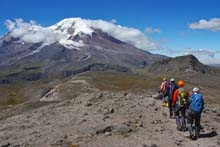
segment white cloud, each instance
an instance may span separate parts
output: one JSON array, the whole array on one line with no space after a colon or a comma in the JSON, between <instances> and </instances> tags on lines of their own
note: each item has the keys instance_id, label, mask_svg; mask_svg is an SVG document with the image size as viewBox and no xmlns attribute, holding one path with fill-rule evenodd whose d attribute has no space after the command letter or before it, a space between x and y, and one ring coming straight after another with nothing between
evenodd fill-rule
<instances>
[{"instance_id":1,"label":"white cloud","mask_svg":"<svg viewBox=\"0 0 220 147\"><path fill-rule=\"evenodd\" d=\"M129 43L139 48L146 50L153 50L158 48L157 43L153 41L142 32L140 30L133 28L117 25L112 23L101 20L88 20L88 24L93 27L98 28L118 39L125 42Z\"/></svg>"},{"instance_id":2,"label":"white cloud","mask_svg":"<svg viewBox=\"0 0 220 147\"><path fill-rule=\"evenodd\" d=\"M220 19L218 18L213 18L209 20L202 19L198 22L194 22L190 24L189 23L189 28L192 29L203 29L215 31L219 31L220 29Z\"/></svg>"},{"instance_id":3,"label":"white cloud","mask_svg":"<svg viewBox=\"0 0 220 147\"><path fill-rule=\"evenodd\" d=\"M184 49L184 54L194 54L198 56L202 56L205 55L203 56L208 56L213 58L217 52L215 52L209 49L200 49L194 50L190 49L186 49L185 51Z\"/></svg>"},{"instance_id":4,"label":"white cloud","mask_svg":"<svg viewBox=\"0 0 220 147\"><path fill-rule=\"evenodd\" d=\"M216 51L209 49L195 49L187 48L189 49L176 50L169 48L163 48L162 46L161 50L156 50L152 52L157 53L172 57L180 56L185 55L192 55L196 56L199 60L201 62L204 64L220 64L220 50L216 50Z\"/></svg>"},{"instance_id":5,"label":"white cloud","mask_svg":"<svg viewBox=\"0 0 220 147\"><path fill-rule=\"evenodd\" d=\"M15 28L15 23L10 20L6 20L5 24L8 30L11 30Z\"/></svg>"},{"instance_id":6,"label":"white cloud","mask_svg":"<svg viewBox=\"0 0 220 147\"><path fill-rule=\"evenodd\" d=\"M10 31L12 36L16 38L19 38L24 41L30 43L41 43L39 42L49 43L47 44L52 43L58 41L61 37L61 36L55 33L51 30L47 28L45 28L39 25L34 25L37 24L33 21L31 21L28 23L25 22L21 19L15 19L15 22L8 20L6 21L6 25L9 30Z\"/></svg>"},{"instance_id":7,"label":"white cloud","mask_svg":"<svg viewBox=\"0 0 220 147\"><path fill-rule=\"evenodd\" d=\"M117 22L117 20L115 19L113 19L109 22L116 24Z\"/></svg>"},{"instance_id":8,"label":"white cloud","mask_svg":"<svg viewBox=\"0 0 220 147\"><path fill-rule=\"evenodd\" d=\"M43 45L47 45L55 42L59 42L63 45L66 46L66 44L63 44L67 42L69 43L67 44L70 49L72 48L79 47L76 45L82 46L82 44L77 43L71 40L67 41L69 36L61 33L57 33L57 32L53 30L48 27L43 27L39 25L37 25L35 21L31 20L30 22L25 22L21 19L15 19L15 21L7 20L5 24L6 24L6 26L10 32L11 35L16 38L20 38L23 41L29 43L43 43ZM72 46L70 45L72 42Z\"/></svg>"},{"instance_id":9,"label":"white cloud","mask_svg":"<svg viewBox=\"0 0 220 147\"><path fill-rule=\"evenodd\" d=\"M146 27L145 30L146 33L160 33L162 31L158 28Z\"/></svg>"},{"instance_id":10,"label":"white cloud","mask_svg":"<svg viewBox=\"0 0 220 147\"><path fill-rule=\"evenodd\" d=\"M212 64L220 64L220 60L219 62L220 57L220 53L217 54L216 53L214 57L204 56L198 57L202 63L209 65Z\"/></svg>"},{"instance_id":11,"label":"white cloud","mask_svg":"<svg viewBox=\"0 0 220 147\"><path fill-rule=\"evenodd\" d=\"M202 63L207 64L220 64L220 50L215 51L208 49L198 49L196 50L188 49L184 51L184 54L192 54L196 56Z\"/></svg>"},{"instance_id":12,"label":"white cloud","mask_svg":"<svg viewBox=\"0 0 220 147\"><path fill-rule=\"evenodd\" d=\"M52 26L48 27L43 27L39 25L38 24L37 26L35 21L25 22L21 19L16 19L15 22L11 21L12 20L7 20L5 24L11 33L13 37L18 37L22 39L23 41L31 43L36 43L43 42L47 44L51 43L65 39L68 39L71 35L67 33L70 29L70 28L75 31L71 34L74 35L83 33L92 35L91 34L93 30L91 29L94 28L100 29L103 31L116 38L120 40L131 44L139 48L146 50L151 50L158 49L158 44L154 41L153 41L142 32L139 30L134 28L117 25L115 24L116 20L109 22L102 20L93 20L78 18L68 18L70 19L65 19ZM70 42L68 41L63 41L66 42ZM77 43L72 43L75 44Z\"/></svg>"},{"instance_id":13,"label":"white cloud","mask_svg":"<svg viewBox=\"0 0 220 147\"><path fill-rule=\"evenodd\" d=\"M208 65L209 64L220 64L220 50L214 51L210 49L195 49L197 50L189 49L185 49L181 52L185 55L191 54L197 57L200 61L201 62Z\"/></svg>"}]
</instances>

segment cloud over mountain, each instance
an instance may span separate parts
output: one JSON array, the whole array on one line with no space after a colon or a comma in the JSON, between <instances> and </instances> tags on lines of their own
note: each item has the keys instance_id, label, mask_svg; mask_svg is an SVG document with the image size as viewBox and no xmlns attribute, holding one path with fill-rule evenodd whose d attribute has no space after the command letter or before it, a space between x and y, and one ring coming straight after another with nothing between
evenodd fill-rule
<instances>
[{"instance_id":1,"label":"cloud over mountain","mask_svg":"<svg viewBox=\"0 0 220 147\"><path fill-rule=\"evenodd\" d=\"M202 63L207 64L220 64L220 50L204 49L195 49L189 48L176 50L169 48L160 48L162 49L155 52L153 53L158 53L158 52L168 56L175 57L185 55L193 55L197 57Z\"/></svg>"},{"instance_id":2,"label":"cloud over mountain","mask_svg":"<svg viewBox=\"0 0 220 147\"><path fill-rule=\"evenodd\" d=\"M60 40L62 37L61 35L54 32L51 29L42 27L43 26L38 25L33 21L28 22L28 23L23 21L22 19L15 19L15 21L7 20L5 23L10 32L13 37L18 38L19 38L24 41L28 43L38 43L43 42L47 44L55 42Z\"/></svg>"},{"instance_id":3,"label":"cloud over mountain","mask_svg":"<svg viewBox=\"0 0 220 147\"><path fill-rule=\"evenodd\" d=\"M194 54L198 56L202 56L203 55L208 56L213 58L217 52L213 51L209 49L200 49L194 50L190 49L186 49L185 51L184 49L184 54Z\"/></svg>"},{"instance_id":4,"label":"cloud over mountain","mask_svg":"<svg viewBox=\"0 0 220 147\"><path fill-rule=\"evenodd\" d=\"M184 51L183 49L183 54L185 55L189 55L191 54L195 56L200 59L201 62L205 64L219 64L220 62L219 57L220 59L220 50L214 51L210 49L195 49L197 50L189 49L185 49Z\"/></svg>"},{"instance_id":5,"label":"cloud over mountain","mask_svg":"<svg viewBox=\"0 0 220 147\"><path fill-rule=\"evenodd\" d=\"M67 31L71 29L74 30L73 34L75 35L84 33L85 34L91 35L91 32L92 34L94 28L99 29L120 40L131 44L139 48L146 50L153 50L158 48L157 43L149 38L144 33L137 29L129 27L127 27L115 24L115 20L114 22L110 22L102 20L94 20L78 18L69 18L63 20L52 26L47 27L43 27L39 25L35 24L37 23L33 21L28 22L24 22L22 19L15 19L15 21L7 20L5 24L13 37L18 37L22 39L23 41L32 43L36 43L43 42L47 44L50 43L57 42L55 41L62 42L69 42L68 38L70 37L70 33L69 35ZM76 44L76 42L72 42L72 44ZM66 31L60 31L62 30L60 29L64 30Z\"/></svg>"}]
</instances>

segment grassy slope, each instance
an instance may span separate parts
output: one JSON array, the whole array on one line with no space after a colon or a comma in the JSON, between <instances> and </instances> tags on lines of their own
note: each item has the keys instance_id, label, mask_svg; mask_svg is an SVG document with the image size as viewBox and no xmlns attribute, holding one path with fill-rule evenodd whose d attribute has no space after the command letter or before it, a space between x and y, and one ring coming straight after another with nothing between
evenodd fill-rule
<instances>
[{"instance_id":1,"label":"grassy slope","mask_svg":"<svg viewBox=\"0 0 220 147\"><path fill-rule=\"evenodd\" d=\"M76 76L79 79L84 79L88 81L93 85L101 90L122 91L142 92L153 91L157 92L162 78L164 76L170 77L173 74L152 74L145 72L139 72L139 74L112 72L97 72L94 71L82 73ZM57 82L53 83L31 82L27 82L25 83L19 83L11 85L0 85L0 105L4 104L15 104L34 99L37 100L46 90L52 86L54 86ZM195 86L199 86L202 90L203 95L204 93L205 103L220 104L219 98L220 92L220 86L218 82L220 81L220 77L209 76L203 75L183 75L179 76L177 75L172 76L177 80L183 79L186 84L186 88L190 90ZM61 82L69 81L69 78L67 78Z\"/></svg>"},{"instance_id":2,"label":"grassy slope","mask_svg":"<svg viewBox=\"0 0 220 147\"><path fill-rule=\"evenodd\" d=\"M111 90L116 91L129 90L135 92L143 92L149 90L157 92L159 86L162 78L163 76L170 77L174 77L177 81L180 80L184 80L186 89L187 89L191 92L192 88L196 86L201 88L201 93L203 93L204 97L206 103L215 104L220 104L219 97L220 93L219 88L220 90L220 77L216 76L197 74L193 75L185 75L165 74L153 74L155 75L145 72L141 72L141 74L116 73L114 72L88 72L78 75L78 76L82 78L87 79L98 88L102 90Z\"/></svg>"},{"instance_id":3,"label":"grassy slope","mask_svg":"<svg viewBox=\"0 0 220 147\"><path fill-rule=\"evenodd\" d=\"M22 93L23 86L19 84L15 85L10 85L6 84L8 85L0 85L0 103L3 104L17 104L23 102L23 91Z\"/></svg>"},{"instance_id":4,"label":"grassy slope","mask_svg":"<svg viewBox=\"0 0 220 147\"><path fill-rule=\"evenodd\" d=\"M149 90L155 89L153 90L158 90L158 85L160 82L157 77L153 77L152 75L140 75L128 73L110 72L88 72L78 75L78 78L85 79L89 80L88 81L99 89L102 90L122 91L130 90L134 92L138 92L145 91L151 89Z\"/></svg>"},{"instance_id":5,"label":"grassy slope","mask_svg":"<svg viewBox=\"0 0 220 147\"><path fill-rule=\"evenodd\" d=\"M0 80L4 80L12 82L11 83L24 80L24 79L27 80L31 80L35 77L36 79L36 76L40 76L42 72L41 66L42 68L43 64L41 63L27 63L23 65L18 65L14 67L10 67L6 69L0 71Z\"/></svg>"},{"instance_id":6,"label":"grassy slope","mask_svg":"<svg viewBox=\"0 0 220 147\"><path fill-rule=\"evenodd\" d=\"M36 82L27 82L11 84L0 84L0 105L13 105L22 103L30 100L35 101L41 96L43 92L50 88L50 87L49 83L38 82L38 81Z\"/></svg>"}]
</instances>

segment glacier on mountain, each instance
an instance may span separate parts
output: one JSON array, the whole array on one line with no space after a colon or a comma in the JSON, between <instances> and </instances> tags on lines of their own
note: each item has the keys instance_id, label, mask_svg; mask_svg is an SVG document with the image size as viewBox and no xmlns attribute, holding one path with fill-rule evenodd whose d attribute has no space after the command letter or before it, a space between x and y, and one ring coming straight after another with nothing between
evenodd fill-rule
<instances>
[{"instance_id":1,"label":"glacier on mountain","mask_svg":"<svg viewBox=\"0 0 220 147\"><path fill-rule=\"evenodd\" d=\"M139 48L146 50L152 50L157 48L157 43L148 38L146 35L139 30L134 28L126 27L114 24L114 23L101 20L94 20L78 18L68 18L62 20L54 25L48 27L44 27L40 25L33 21L28 22L30 23L25 22L21 19L15 19L15 21L7 20L6 25L10 32L13 37L19 38L23 41L30 43L43 43L44 45L48 45L58 41L62 45L70 49L76 49L85 45L82 40L76 42L71 39L77 35L81 36L82 34L91 36L95 29L99 29L108 34L120 40L133 45Z\"/></svg>"}]
</instances>

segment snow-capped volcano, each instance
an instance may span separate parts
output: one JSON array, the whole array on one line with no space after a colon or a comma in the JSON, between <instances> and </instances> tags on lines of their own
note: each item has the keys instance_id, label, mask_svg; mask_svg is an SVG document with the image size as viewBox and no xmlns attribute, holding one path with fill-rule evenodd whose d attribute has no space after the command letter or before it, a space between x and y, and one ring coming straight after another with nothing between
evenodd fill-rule
<instances>
[{"instance_id":1,"label":"snow-capped volcano","mask_svg":"<svg viewBox=\"0 0 220 147\"><path fill-rule=\"evenodd\" d=\"M7 27L14 38L19 38L23 41L27 43L42 43L45 45L51 44L55 42L58 42L62 45L66 47L71 49L75 48L76 49L80 49L77 47L81 47L86 45L81 40L75 41L72 39L76 36L88 35L91 36L95 29L99 29L117 39L133 45L139 48L146 50L151 50L157 48L156 43L151 40L144 35L140 30L132 28L125 27L109 22L102 20L94 20L78 18L67 18L69 19L64 19L54 25L47 27L43 27L37 24L33 20L28 23L25 22L21 19L16 19L15 22L8 20L6 22Z\"/></svg>"},{"instance_id":2,"label":"snow-capped volcano","mask_svg":"<svg viewBox=\"0 0 220 147\"><path fill-rule=\"evenodd\" d=\"M70 19L65 19L52 26L48 27L51 29L55 31L56 32L63 34L68 34L76 36L77 35L81 35L83 33L89 35L91 35L94 30L92 28L91 24L88 22L91 20L86 20L79 18L68 18Z\"/></svg>"},{"instance_id":3,"label":"snow-capped volcano","mask_svg":"<svg viewBox=\"0 0 220 147\"><path fill-rule=\"evenodd\" d=\"M13 70L13 76L18 76L21 78L35 80L42 77L46 78L51 77L60 77L69 75L89 70L106 70L110 69L112 70L127 71L136 68L143 68L158 60L166 58L167 57L152 54L146 51L136 48L139 46L146 49L153 49L155 45L137 29L125 27L109 22L101 20L93 20L77 18L68 18L70 19L65 19L51 26L43 27L35 22L27 23L20 19L15 20L15 22L9 20L5 23L10 31L2 38L0 38L0 68L2 71L7 70L7 72ZM14 67L18 73L14 74Z\"/></svg>"}]
</instances>

